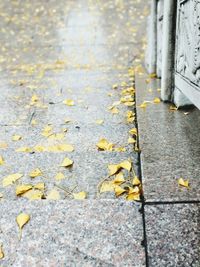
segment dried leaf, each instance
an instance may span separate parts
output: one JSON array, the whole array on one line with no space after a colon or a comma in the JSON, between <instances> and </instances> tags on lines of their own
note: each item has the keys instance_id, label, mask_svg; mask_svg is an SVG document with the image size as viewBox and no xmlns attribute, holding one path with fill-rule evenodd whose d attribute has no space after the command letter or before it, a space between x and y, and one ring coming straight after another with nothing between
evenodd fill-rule
<instances>
[{"instance_id":1,"label":"dried leaf","mask_svg":"<svg viewBox=\"0 0 200 267\"><path fill-rule=\"evenodd\" d=\"M78 193L73 193L74 200L75 199L79 200L86 199L87 195L87 193L83 191Z\"/></svg>"},{"instance_id":2,"label":"dried leaf","mask_svg":"<svg viewBox=\"0 0 200 267\"><path fill-rule=\"evenodd\" d=\"M118 114L119 113L119 109L115 107L112 107L110 108L109 109L112 114Z\"/></svg>"},{"instance_id":3,"label":"dried leaf","mask_svg":"<svg viewBox=\"0 0 200 267\"><path fill-rule=\"evenodd\" d=\"M128 144L132 144L136 143L136 140L134 138L130 137L128 139Z\"/></svg>"},{"instance_id":4,"label":"dried leaf","mask_svg":"<svg viewBox=\"0 0 200 267\"><path fill-rule=\"evenodd\" d=\"M130 161L128 160L126 160L120 163L120 167L129 171L131 170L132 165Z\"/></svg>"},{"instance_id":5,"label":"dried leaf","mask_svg":"<svg viewBox=\"0 0 200 267\"><path fill-rule=\"evenodd\" d=\"M117 197L121 195L125 192L126 192L126 190L117 185L114 190L115 190L115 194Z\"/></svg>"},{"instance_id":6,"label":"dried leaf","mask_svg":"<svg viewBox=\"0 0 200 267\"><path fill-rule=\"evenodd\" d=\"M101 125L104 123L104 120L96 120L96 124Z\"/></svg>"},{"instance_id":7,"label":"dried leaf","mask_svg":"<svg viewBox=\"0 0 200 267\"><path fill-rule=\"evenodd\" d=\"M114 181L106 181L104 182L103 182L100 188L100 193L109 192L113 192L116 185L112 182Z\"/></svg>"},{"instance_id":8,"label":"dried leaf","mask_svg":"<svg viewBox=\"0 0 200 267\"><path fill-rule=\"evenodd\" d=\"M109 176L111 176L117 173L118 171L121 167L119 164L111 164L109 165L108 166L109 172Z\"/></svg>"},{"instance_id":9,"label":"dried leaf","mask_svg":"<svg viewBox=\"0 0 200 267\"><path fill-rule=\"evenodd\" d=\"M68 167L72 166L74 162L73 161L73 160L68 159L70 158L65 158L61 164L60 166L63 167Z\"/></svg>"},{"instance_id":10,"label":"dried leaf","mask_svg":"<svg viewBox=\"0 0 200 267\"><path fill-rule=\"evenodd\" d=\"M3 187L5 187L11 185L16 182L16 181L22 177L23 177L23 174L17 173L9 175L7 177L3 178Z\"/></svg>"},{"instance_id":11,"label":"dried leaf","mask_svg":"<svg viewBox=\"0 0 200 267\"><path fill-rule=\"evenodd\" d=\"M147 103L145 102L144 102L138 106L141 108L146 108L147 107Z\"/></svg>"},{"instance_id":12,"label":"dried leaf","mask_svg":"<svg viewBox=\"0 0 200 267\"><path fill-rule=\"evenodd\" d=\"M177 111L179 109L175 106L170 106L169 110L170 108L170 111Z\"/></svg>"},{"instance_id":13,"label":"dried leaf","mask_svg":"<svg viewBox=\"0 0 200 267\"><path fill-rule=\"evenodd\" d=\"M155 97L153 101L156 105L157 104L161 102L160 98L156 97L156 99Z\"/></svg>"},{"instance_id":14,"label":"dried leaf","mask_svg":"<svg viewBox=\"0 0 200 267\"><path fill-rule=\"evenodd\" d=\"M43 192L42 192L39 190L31 189L33 190L30 190L21 195L22 196L29 199L30 200L41 200L43 197Z\"/></svg>"},{"instance_id":15,"label":"dried leaf","mask_svg":"<svg viewBox=\"0 0 200 267\"><path fill-rule=\"evenodd\" d=\"M67 99L63 101L64 104L68 106L74 106L74 101L70 99Z\"/></svg>"},{"instance_id":16,"label":"dried leaf","mask_svg":"<svg viewBox=\"0 0 200 267\"><path fill-rule=\"evenodd\" d=\"M22 139L22 136L18 135L13 135L12 137L12 141L18 141Z\"/></svg>"},{"instance_id":17,"label":"dried leaf","mask_svg":"<svg viewBox=\"0 0 200 267\"><path fill-rule=\"evenodd\" d=\"M32 149L28 147L23 147L16 149L16 152L28 152L28 153L32 152Z\"/></svg>"},{"instance_id":18,"label":"dried leaf","mask_svg":"<svg viewBox=\"0 0 200 267\"><path fill-rule=\"evenodd\" d=\"M137 129L135 128L131 128L133 129L129 130L129 133L132 135L137 135Z\"/></svg>"},{"instance_id":19,"label":"dried leaf","mask_svg":"<svg viewBox=\"0 0 200 267\"><path fill-rule=\"evenodd\" d=\"M58 180L63 180L65 177L63 173L60 172L56 174L55 179Z\"/></svg>"},{"instance_id":20,"label":"dried leaf","mask_svg":"<svg viewBox=\"0 0 200 267\"><path fill-rule=\"evenodd\" d=\"M189 180L185 180L182 178L181 177L178 181L178 184L181 186L188 188L189 186Z\"/></svg>"},{"instance_id":21,"label":"dried leaf","mask_svg":"<svg viewBox=\"0 0 200 267\"><path fill-rule=\"evenodd\" d=\"M118 173L113 181L115 185L116 184L119 185L125 182L124 176L122 172L121 172L119 173Z\"/></svg>"},{"instance_id":22,"label":"dried leaf","mask_svg":"<svg viewBox=\"0 0 200 267\"><path fill-rule=\"evenodd\" d=\"M56 189L52 189L48 195L47 194L47 199L52 200L59 200L60 198L60 194L59 193Z\"/></svg>"},{"instance_id":23,"label":"dried leaf","mask_svg":"<svg viewBox=\"0 0 200 267\"><path fill-rule=\"evenodd\" d=\"M3 259L4 257L3 246L4 245L0 244L0 259Z\"/></svg>"},{"instance_id":24,"label":"dried leaf","mask_svg":"<svg viewBox=\"0 0 200 267\"><path fill-rule=\"evenodd\" d=\"M140 194L139 193L135 194L136 193L130 193L132 194L128 194L126 198L126 200L131 201L140 201Z\"/></svg>"},{"instance_id":25,"label":"dried leaf","mask_svg":"<svg viewBox=\"0 0 200 267\"><path fill-rule=\"evenodd\" d=\"M5 162L3 157L1 155L0 157L0 165L3 165Z\"/></svg>"},{"instance_id":26,"label":"dried leaf","mask_svg":"<svg viewBox=\"0 0 200 267\"><path fill-rule=\"evenodd\" d=\"M43 175L43 174L39 168L36 168L36 169L29 173L29 175L32 179L33 178Z\"/></svg>"},{"instance_id":27,"label":"dried leaf","mask_svg":"<svg viewBox=\"0 0 200 267\"><path fill-rule=\"evenodd\" d=\"M112 87L113 89L117 89L118 88L118 84L114 84Z\"/></svg>"},{"instance_id":28,"label":"dried leaf","mask_svg":"<svg viewBox=\"0 0 200 267\"><path fill-rule=\"evenodd\" d=\"M20 231L20 236L19 236L21 240L22 231L22 227L23 229L24 225L28 223L30 219L30 215L23 213L22 213L18 215L16 219L17 224L18 224Z\"/></svg>"},{"instance_id":29,"label":"dried leaf","mask_svg":"<svg viewBox=\"0 0 200 267\"><path fill-rule=\"evenodd\" d=\"M16 195L19 196L25 193L33 188L33 186L29 184L23 184L25 185L20 185L16 187Z\"/></svg>"},{"instance_id":30,"label":"dried leaf","mask_svg":"<svg viewBox=\"0 0 200 267\"><path fill-rule=\"evenodd\" d=\"M39 183L38 183L34 186L34 190L35 189L43 191L45 190L45 183L41 182Z\"/></svg>"},{"instance_id":31,"label":"dried leaf","mask_svg":"<svg viewBox=\"0 0 200 267\"><path fill-rule=\"evenodd\" d=\"M110 143L105 139L104 138L100 140L96 146L98 147L98 149L106 151L112 151L113 149L114 144Z\"/></svg>"},{"instance_id":32,"label":"dried leaf","mask_svg":"<svg viewBox=\"0 0 200 267\"><path fill-rule=\"evenodd\" d=\"M136 175L133 179L132 184L135 186L137 186L141 184L141 182L137 176Z\"/></svg>"}]
</instances>

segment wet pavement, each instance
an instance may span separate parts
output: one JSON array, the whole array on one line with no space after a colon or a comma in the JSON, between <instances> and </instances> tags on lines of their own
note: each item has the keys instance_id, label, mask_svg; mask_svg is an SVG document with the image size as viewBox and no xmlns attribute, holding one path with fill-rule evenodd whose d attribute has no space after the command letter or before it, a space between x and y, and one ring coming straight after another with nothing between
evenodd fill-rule
<instances>
[{"instance_id":1,"label":"wet pavement","mask_svg":"<svg viewBox=\"0 0 200 267\"><path fill-rule=\"evenodd\" d=\"M0 220L0 265L4 267L49 266L120 266L140 267L187 266L198 267L199 259L199 170L197 166L199 151L198 127L194 128L195 122L199 121L199 111L195 109L187 115L178 111L169 111L169 106L162 103L152 103L145 109L138 106L144 101L150 101L159 95L156 81L145 76L142 66L144 62L146 18L148 14L148 1L136 0L60 0L42 0L30 1L10 0L0 2L0 164L0 206L2 213ZM30 215L30 221L23 227L20 241L16 217L22 212ZM190 188L180 188L177 183L177 178L182 175L190 180ZM121 174L116 176L118 169L113 175L109 175L108 165L117 164ZM103 149L98 149L97 145L104 138ZM133 179L136 175L141 179L134 184ZM163 127L163 121L168 125L166 131ZM62 167L65 157L69 160ZM125 161L125 167L118 166ZM180 158L176 162L176 154ZM186 157L184 151L188 150ZM139 137L137 132L139 126Z\"/></svg>"}]
</instances>

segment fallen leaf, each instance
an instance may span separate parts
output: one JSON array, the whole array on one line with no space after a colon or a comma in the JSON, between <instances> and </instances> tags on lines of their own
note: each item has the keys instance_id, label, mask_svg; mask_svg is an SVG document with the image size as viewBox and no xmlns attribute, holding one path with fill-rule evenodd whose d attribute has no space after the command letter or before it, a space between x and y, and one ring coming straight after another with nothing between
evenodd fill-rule
<instances>
[{"instance_id":1,"label":"fallen leaf","mask_svg":"<svg viewBox=\"0 0 200 267\"><path fill-rule=\"evenodd\" d=\"M36 168L36 169L30 172L29 175L32 179L33 178L43 175L43 174L39 168Z\"/></svg>"},{"instance_id":2,"label":"fallen leaf","mask_svg":"<svg viewBox=\"0 0 200 267\"><path fill-rule=\"evenodd\" d=\"M140 201L140 194L139 193L135 194L137 193L131 193L127 195L126 200L131 201Z\"/></svg>"},{"instance_id":3,"label":"fallen leaf","mask_svg":"<svg viewBox=\"0 0 200 267\"><path fill-rule=\"evenodd\" d=\"M118 114L119 113L119 109L115 107L112 107L109 109L112 114Z\"/></svg>"},{"instance_id":4,"label":"fallen leaf","mask_svg":"<svg viewBox=\"0 0 200 267\"><path fill-rule=\"evenodd\" d=\"M14 183L22 177L24 176L22 175L24 174L17 173L9 175L4 178L3 179L3 187L5 187L13 184Z\"/></svg>"},{"instance_id":5,"label":"fallen leaf","mask_svg":"<svg viewBox=\"0 0 200 267\"><path fill-rule=\"evenodd\" d=\"M114 190L115 190L115 194L117 197L121 195L125 192L126 192L126 190L122 188L118 185L117 185Z\"/></svg>"},{"instance_id":6,"label":"fallen leaf","mask_svg":"<svg viewBox=\"0 0 200 267\"><path fill-rule=\"evenodd\" d=\"M1 155L0 157L0 165L3 165L5 162L3 157Z\"/></svg>"},{"instance_id":7,"label":"fallen leaf","mask_svg":"<svg viewBox=\"0 0 200 267\"><path fill-rule=\"evenodd\" d=\"M132 135L137 135L137 129L135 128L131 128L133 129L129 130L129 133Z\"/></svg>"},{"instance_id":8,"label":"fallen leaf","mask_svg":"<svg viewBox=\"0 0 200 267\"><path fill-rule=\"evenodd\" d=\"M45 183L41 182L39 183L38 183L34 186L34 190L35 189L43 191L45 190Z\"/></svg>"},{"instance_id":9,"label":"fallen leaf","mask_svg":"<svg viewBox=\"0 0 200 267\"><path fill-rule=\"evenodd\" d=\"M22 139L22 136L18 135L13 135L12 137L12 141L18 141Z\"/></svg>"},{"instance_id":10,"label":"fallen leaf","mask_svg":"<svg viewBox=\"0 0 200 267\"><path fill-rule=\"evenodd\" d=\"M134 138L130 137L128 139L128 144L132 144L136 143L136 140Z\"/></svg>"},{"instance_id":11,"label":"fallen leaf","mask_svg":"<svg viewBox=\"0 0 200 267\"><path fill-rule=\"evenodd\" d=\"M53 130L52 126L48 125L43 128L45 129L43 129L41 134L46 137L49 137L52 133L53 135L52 130Z\"/></svg>"},{"instance_id":12,"label":"fallen leaf","mask_svg":"<svg viewBox=\"0 0 200 267\"><path fill-rule=\"evenodd\" d=\"M5 149L9 146L8 145L7 143L0 143L0 149Z\"/></svg>"},{"instance_id":13,"label":"fallen leaf","mask_svg":"<svg viewBox=\"0 0 200 267\"><path fill-rule=\"evenodd\" d=\"M120 163L120 167L129 171L131 170L132 165L130 161L128 160L126 160Z\"/></svg>"},{"instance_id":14,"label":"fallen leaf","mask_svg":"<svg viewBox=\"0 0 200 267\"><path fill-rule=\"evenodd\" d=\"M19 196L25 193L33 188L33 186L29 184L23 184L25 185L20 185L16 187L16 195Z\"/></svg>"},{"instance_id":15,"label":"fallen leaf","mask_svg":"<svg viewBox=\"0 0 200 267\"><path fill-rule=\"evenodd\" d=\"M170 111L177 111L179 109L175 106L171 106L169 107Z\"/></svg>"},{"instance_id":16,"label":"fallen leaf","mask_svg":"<svg viewBox=\"0 0 200 267\"><path fill-rule=\"evenodd\" d=\"M141 184L141 182L137 176L136 175L133 179L132 184L135 186L137 186Z\"/></svg>"},{"instance_id":17,"label":"fallen leaf","mask_svg":"<svg viewBox=\"0 0 200 267\"><path fill-rule=\"evenodd\" d=\"M121 168L119 164L111 164L109 165L108 166L109 172L109 176L111 176L117 173L120 168Z\"/></svg>"},{"instance_id":18,"label":"fallen leaf","mask_svg":"<svg viewBox=\"0 0 200 267\"><path fill-rule=\"evenodd\" d=\"M121 172L119 173L118 173L113 181L115 185L116 184L119 185L125 182L124 176L122 172Z\"/></svg>"},{"instance_id":19,"label":"fallen leaf","mask_svg":"<svg viewBox=\"0 0 200 267\"><path fill-rule=\"evenodd\" d=\"M116 185L115 185L113 181L106 181L104 182L103 182L100 188L100 193L109 192L113 192Z\"/></svg>"},{"instance_id":20,"label":"fallen leaf","mask_svg":"<svg viewBox=\"0 0 200 267\"><path fill-rule=\"evenodd\" d=\"M1 243L0 248L0 259L3 259L4 258L3 245Z\"/></svg>"},{"instance_id":21,"label":"fallen leaf","mask_svg":"<svg viewBox=\"0 0 200 267\"><path fill-rule=\"evenodd\" d=\"M65 178L64 174L60 172L56 174L55 179L57 180L61 180Z\"/></svg>"},{"instance_id":22,"label":"fallen leaf","mask_svg":"<svg viewBox=\"0 0 200 267\"><path fill-rule=\"evenodd\" d=\"M160 98L156 97L156 99L155 97L153 101L156 105L157 104L161 102Z\"/></svg>"},{"instance_id":23,"label":"fallen leaf","mask_svg":"<svg viewBox=\"0 0 200 267\"><path fill-rule=\"evenodd\" d=\"M118 88L118 84L114 84L112 87L114 90Z\"/></svg>"},{"instance_id":24,"label":"fallen leaf","mask_svg":"<svg viewBox=\"0 0 200 267\"><path fill-rule=\"evenodd\" d=\"M16 152L28 152L28 153L32 152L32 149L28 147L23 147L16 149Z\"/></svg>"},{"instance_id":25,"label":"fallen leaf","mask_svg":"<svg viewBox=\"0 0 200 267\"><path fill-rule=\"evenodd\" d=\"M70 99L67 99L63 101L64 104L68 106L74 106L74 101Z\"/></svg>"},{"instance_id":26,"label":"fallen leaf","mask_svg":"<svg viewBox=\"0 0 200 267\"><path fill-rule=\"evenodd\" d=\"M69 119L65 119L64 121L66 124L72 121Z\"/></svg>"},{"instance_id":27,"label":"fallen leaf","mask_svg":"<svg viewBox=\"0 0 200 267\"><path fill-rule=\"evenodd\" d=\"M63 167L68 167L72 166L74 162L72 162L74 161L68 158L65 158L61 164L60 166Z\"/></svg>"},{"instance_id":28,"label":"fallen leaf","mask_svg":"<svg viewBox=\"0 0 200 267\"><path fill-rule=\"evenodd\" d=\"M147 107L147 103L145 102L144 102L138 106L141 108L146 108Z\"/></svg>"},{"instance_id":29,"label":"fallen leaf","mask_svg":"<svg viewBox=\"0 0 200 267\"><path fill-rule=\"evenodd\" d=\"M99 150L110 151L114 150L113 149L114 144L110 143L105 139L104 138L102 139L98 142L96 146L97 146Z\"/></svg>"},{"instance_id":30,"label":"fallen leaf","mask_svg":"<svg viewBox=\"0 0 200 267\"><path fill-rule=\"evenodd\" d=\"M52 189L49 194L48 194L46 198L50 200L59 200L60 199L60 195L58 191L56 189Z\"/></svg>"},{"instance_id":31,"label":"fallen leaf","mask_svg":"<svg viewBox=\"0 0 200 267\"><path fill-rule=\"evenodd\" d=\"M96 120L96 124L101 125L104 123L104 120Z\"/></svg>"},{"instance_id":32,"label":"fallen leaf","mask_svg":"<svg viewBox=\"0 0 200 267\"><path fill-rule=\"evenodd\" d=\"M189 186L189 180L185 180L182 178L181 177L178 181L178 184L181 186L188 188Z\"/></svg>"},{"instance_id":33,"label":"fallen leaf","mask_svg":"<svg viewBox=\"0 0 200 267\"><path fill-rule=\"evenodd\" d=\"M20 231L19 239L21 239L22 231L22 227L23 229L24 225L28 223L30 219L30 215L23 213L22 213L18 215L16 219L17 223L19 227Z\"/></svg>"},{"instance_id":34,"label":"fallen leaf","mask_svg":"<svg viewBox=\"0 0 200 267\"><path fill-rule=\"evenodd\" d=\"M83 191L78 193L73 193L74 200L75 199L79 200L86 199L87 195L87 193Z\"/></svg>"},{"instance_id":35,"label":"fallen leaf","mask_svg":"<svg viewBox=\"0 0 200 267\"><path fill-rule=\"evenodd\" d=\"M21 195L21 196L29 199L30 200L40 200L42 199L44 194L43 193L41 190L36 190L34 189L36 188L32 189L28 191Z\"/></svg>"}]
</instances>

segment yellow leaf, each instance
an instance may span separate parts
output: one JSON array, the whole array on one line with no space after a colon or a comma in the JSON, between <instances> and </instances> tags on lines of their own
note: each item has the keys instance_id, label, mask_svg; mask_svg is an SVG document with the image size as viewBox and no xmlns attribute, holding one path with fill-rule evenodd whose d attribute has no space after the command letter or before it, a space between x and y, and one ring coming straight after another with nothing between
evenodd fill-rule
<instances>
[{"instance_id":1,"label":"yellow leaf","mask_svg":"<svg viewBox=\"0 0 200 267\"><path fill-rule=\"evenodd\" d=\"M39 183L38 183L34 186L34 190L35 189L39 190L44 191L45 187L45 183L41 182Z\"/></svg>"},{"instance_id":2,"label":"yellow leaf","mask_svg":"<svg viewBox=\"0 0 200 267\"><path fill-rule=\"evenodd\" d=\"M129 133L132 135L137 135L137 129L135 128L131 128L133 129L129 130Z\"/></svg>"},{"instance_id":3,"label":"yellow leaf","mask_svg":"<svg viewBox=\"0 0 200 267\"><path fill-rule=\"evenodd\" d=\"M49 136L48 137L49 139L56 140L60 140L64 139L65 135L66 134L60 133L55 133L57 134L52 134Z\"/></svg>"},{"instance_id":4,"label":"yellow leaf","mask_svg":"<svg viewBox=\"0 0 200 267\"><path fill-rule=\"evenodd\" d=\"M106 150L104 151L108 150L106 151L112 151L113 150L113 146L115 146L111 143L110 143L105 139L101 139L96 146L101 150Z\"/></svg>"},{"instance_id":5,"label":"yellow leaf","mask_svg":"<svg viewBox=\"0 0 200 267\"><path fill-rule=\"evenodd\" d=\"M96 120L96 124L101 125L104 123L104 120Z\"/></svg>"},{"instance_id":6,"label":"yellow leaf","mask_svg":"<svg viewBox=\"0 0 200 267\"><path fill-rule=\"evenodd\" d=\"M46 137L49 137L52 133L52 129L53 131L52 126L48 125L43 128L45 129L43 129L41 134Z\"/></svg>"},{"instance_id":7,"label":"yellow leaf","mask_svg":"<svg viewBox=\"0 0 200 267\"><path fill-rule=\"evenodd\" d=\"M113 179L114 184L118 184L119 185L123 183L124 183L125 179L124 180L124 176L122 172L121 172L117 174L114 180Z\"/></svg>"},{"instance_id":8,"label":"yellow leaf","mask_svg":"<svg viewBox=\"0 0 200 267\"><path fill-rule=\"evenodd\" d=\"M52 152L62 152L60 151L67 152L72 152L74 151L74 147L72 145L66 144L59 144L57 145L49 146L45 148L45 151Z\"/></svg>"},{"instance_id":9,"label":"yellow leaf","mask_svg":"<svg viewBox=\"0 0 200 267\"><path fill-rule=\"evenodd\" d=\"M60 172L56 174L55 179L57 180L61 180L65 178L64 174Z\"/></svg>"},{"instance_id":10,"label":"yellow leaf","mask_svg":"<svg viewBox=\"0 0 200 267\"><path fill-rule=\"evenodd\" d=\"M113 89L117 89L118 88L118 84L114 84L112 87Z\"/></svg>"},{"instance_id":11,"label":"yellow leaf","mask_svg":"<svg viewBox=\"0 0 200 267\"><path fill-rule=\"evenodd\" d=\"M73 194L74 199L80 199L78 200L86 199L87 195L87 193L83 191L78 193L73 193Z\"/></svg>"},{"instance_id":12,"label":"yellow leaf","mask_svg":"<svg viewBox=\"0 0 200 267\"><path fill-rule=\"evenodd\" d=\"M0 259L3 259L4 258L3 245L1 243L0 248Z\"/></svg>"},{"instance_id":13,"label":"yellow leaf","mask_svg":"<svg viewBox=\"0 0 200 267\"><path fill-rule=\"evenodd\" d=\"M0 199L3 198L3 195L0 191Z\"/></svg>"},{"instance_id":14,"label":"yellow leaf","mask_svg":"<svg viewBox=\"0 0 200 267\"><path fill-rule=\"evenodd\" d=\"M37 125L37 122L34 118L31 122L32 127L33 126Z\"/></svg>"},{"instance_id":15,"label":"yellow leaf","mask_svg":"<svg viewBox=\"0 0 200 267\"><path fill-rule=\"evenodd\" d=\"M177 111L179 109L175 106L170 106L170 108L168 108L172 111Z\"/></svg>"},{"instance_id":16,"label":"yellow leaf","mask_svg":"<svg viewBox=\"0 0 200 267\"><path fill-rule=\"evenodd\" d=\"M137 186L141 184L141 182L137 176L136 175L133 179L132 184L135 186Z\"/></svg>"},{"instance_id":17,"label":"yellow leaf","mask_svg":"<svg viewBox=\"0 0 200 267\"><path fill-rule=\"evenodd\" d=\"M114 181L106 181L104 182L103 182L100 188L100 193L109 192L113 192L116 185L112 182Z\"/></svg>"},{"instance_id":18,"label":"yellow leaf","mask_svg":"<svg viewBox=\"0 0 200 267\"><path fill-rule=\"evenodd\" d=\"M182 178L181 177L178 181L178 184L181 186L188 188L189 186L189 180L185 180Z\"/></svg>"},{"instance_id":19,"label":"yellow leaf","mask_svg":"<svg viewBox=\"0 0 200 267\"><path fill-rule=\"evenodd\" d=\"M34 177L41 176L43 174L39 168L36 168L36 169L29 173L29 176L32 178L36 178Z\"/></svg>"},{"instance_id":20,"label":"yellow leaf","mask_svg":"<svg viewBox=\"0 0 200 267\"><path fill-rule=\"evenodd\" d=\"M156 104L161 102L160 98L156 97L157 98L154 98L153 102L156 103Z\"/></svg>"},{"instance_id":21,"label":"yellow leaf","mask_svg":"<svg viewBox=\"0 0 200 267\"><path fill-rule=\"evenodd\" d=\"M68 106L74 106L74 101L69 99L66 100L62 102L64 103L64 104Z\"/></svg>"},{"instance_id":22,"label":"yellow leaf","mask_svg":"<svg viewBox=\"0 0 200 267\"><path fill-rule=\"evenodd\" d=\"M68 159L70 158L65 158L61 164L60 166L63 167L69 167L73 165L73 160Z\"/></svg>"},{"instance_id":23,"label":"yellow leaf","mask_svg":"<svg viewBox=\"0 0 200 267\"><path fill-rule=\"evenodd\" d=\"M126 150L126 148L124 147L117 147L119 148L115 148L114 151L119 152L125 152Z\"/></svg>"},{"instance_id":24,"label":"yellow leaf","mask_svg":"<svg viewBox=\"0 0 200 267\"><path fill-rule=\"evenodd\" d=\"M130 161L128 160L126 160L120 163L120 167L129 171L131 170L132 165Z\"/></svg>"},{"instance_id":25,"label":"yellow leaf","mask_svg":"<svg viewBox=\"0 0 200 267\"><path fill-rule=\"evenodd\" d=\"M30 219L30 215L23 213L22 213L18 215L16 219L18 225L20 230L20 236L19 236L21 240L22 229L24 226L24 225L28 223Z\"/></svg>"},{"instance_id":26,"label":"yellow leaf","mask_svg":"<svg viewBox=\"0 0 200 267\"><path fill-rule=\"evenodd\" d=\"M9 175L3 179L3 187L5 187L11 185L16 182L16 181L22 177L23 177L23 174L17 173Z\"/></svg>"},{"instance_id":27,"label":"yellow leaf","mask_svg":"<svg viewBox=\"0 0 200 267\"><path fill-rule=\"evenodd\" d=\"M65 119L65 121L64 121L66 124L72 121L69 119Z\"/></svg>"},{"instance_id":28,"label":"yellow leaf","mask_svg":"<svg viewBox=\"0 0 200 267\"><path fill-rule=\"evenodd\" d=\"M9 146L5 143L0 143L0 149L4 149L8 147Z\"/></svg>"},{"instance_id":29,"label":"yellow leaf","mask_svg":"<svg viewBox=\"0 0 200 267\"><path fill-rule=\"evenodd\" d=\"M140 194L139 193L135 194L137 193L130 193L132 194L128 194L126 198L126 200L131 201L140 201Z\"/></svg>"},{"instance_id":30,"label":"yellow leaf","mask_svg":"<svg viewBox=\"0 0 200 267\"><path fill-rule=\"evenodd\" d=\"M22 136L18 135L13 135L12 140L13 141L18 141L22 139Z\"/></svg>"},{"instance_id":31,"label":"yellow leaf","mask_svg":"<svg viewBox=\"0 0 200 267\"><path fill-rule=\"evenodd\" d=\"M45 151L45 147L40 145L37 145L32 149L36 152L44 152Z\"/></svg>"},{"instance_id":32,"label":"yellow leaf","mask_svg":"<svg viewBox=\"0 0 200 267\"><path fill-rule=\"evenodd\" d=\"M118 114L119 113L119 109L115 107L111 107L113 108L110 108L110 112L113 114Z\"/></svg>"},{"instance_id":33,"label":"yellow leaf","mask_svg":"<svg viewBox=\"0 0 200 267\"><path fill-rule=\"evenodd\" d=\"M144 102L138 106L141 108L146 108L147 107L147 103L145 102Z\"/></svg>"},{"instance_id":34,"label":"yellow leaf","mask_svg":"<svg viewBox=\"0 0 200 267\"><path fill-rule=\"evenodd\" d=\"M110 164L109 166L108 164L109 174L111 176L117 173L120 168L121 168L119 164Z\"/></svg>"},{"instance_id":35,"label":"yellow leaf","mask_svg":"<svg viewBox=\"0 0 200 267\"><path fill-rule=\"evenodd\" d=\"M0 157L0 165L3 165L5 162L3 157L1 155Z\"/></svg>"},{"instance_id":36,"label":"yellow leaf","mask_svg":"<svg viewBox=\"0 0 200 267\"><path fill-rule=\"evenodd\" d=\"M115 188L115 195L118 196L122 195L125 191L126 193L126 190L117 185Z\"/></svg>"},{"instance_id":37,"label":"yellow leaf","mask_svg":"<svg viewBox=\"0 0 200 267\"><path fill-rule=\"evenodd\" d=\"M25 193L33 188L33 186L28 184L24 184L26 185L20 185L16 187L16 195L19 196Z\"/></svg>"},{"instance_id":38,"label":"yellow leaf","mask_svg":"<svg viewBox=\"0 0 200 267\"><path fill-rule=\"evenodd\" d=\"M47 199L52 200L59 200L60 198L60 194L59 193L56 189L52 189L48 195L47 194Z\"/></svg>"},{"instance_id":39,"label":"yellow leaf","mask_svg":"<svg viewBox=\"0 0 200 267\"><path fill-rule=\"evenodd\" d=\"M23 147L16 149L16 152L28 152L28 153L32 152L32 149L28 147Z\"/></svg>"},{"instance_id":40,"label":"yellow leaf","mask_svg":"<svg viewBox=\"0 0 200 267\"><path fill-rule=\"evenodd\" d=\"M32 102L37 102L39 99L37 95L35 94L34 94L31 99Z\"/></svg>"},{"instance_id":41,"label":"yellow leaf","mask_svg":"<svg viewBox=\"0 0 200 267\"><path fill-rule=\"evenodd\" d=\"M132 144L136 143L136 140L134 138L130 137L128 139L128 144Z\"/></svg>"},{"instance_id":42,"label":"yellow leaf","mask_svg":"<svg viewBox=\"0 0 200 267\"><path fill-rule=\"evenodd\" d=\"M31 189L33 190L30 190L21 195L22 196L28 198L30 200L41 200L43 197L43 192L42 192L39 190Z\"/></svg>"}]
</instances>

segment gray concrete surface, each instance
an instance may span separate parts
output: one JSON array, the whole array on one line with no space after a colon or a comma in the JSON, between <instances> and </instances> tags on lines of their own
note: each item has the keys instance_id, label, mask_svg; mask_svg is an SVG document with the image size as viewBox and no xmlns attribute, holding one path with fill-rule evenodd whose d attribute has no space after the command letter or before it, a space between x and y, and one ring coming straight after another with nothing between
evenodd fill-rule
<instances>
[{"instance_id":1,"label":"gray concrete surface","mask_svg":"<svg viewBox=\"0 0 200 267\"><path fill-rule=\"evenodd\" d=\"M122 201L96 200L76 201L60 201L59 202L37 201L32 202L27 205L25 201L4 201L0 203L2 215L0 220L1 228L1 235L0 240L3 244L5 253L5 259L1 262L1 266L14 266L18 267L35 266L120 266L141 267L145 266L145 260L144 249L141 244L143 237L143 233L141 215L139 212L140 205ZM16 216L21 212L30 214L30 221L23 227L22 238L19 242L19 231L15 221Z\"/></svg>"},{"instance_id":2,"label":"gray concrete surface","mask_svg":"<svg viewBox=\"0 0 200 267\"><path fill-rule=\"evenodd\" d=\"M141 156L141 161L143 180L144 196L147 201L193 201L200 200L200 193L199 189L200 185L200 170L199 166L200 146L200 139L199 135L200 129L200 112L195 107L188 110L170 110L171 104L167 104L162 102L158 104L149 103L146 108L137 108L138 121ZM148 84L145 83L145 76L136 78L137 95L137 106L146 101L153 101L156 97L160 98L160 93L156 90L160 88L159 80L153 80ZM182 177L184 180L189 180L190 188L183 188L178 185L178 179Z\"/></svg>"},{"instance_id":3,"label":"gray concrete surface","mask_svg":"<svg viewBox=\"0 0 200 267\"><path fill-rule=\"evenodd\" d=\"M193 267L198 267L200 262L200 249L199 245L200 239L200 229L199 225L200 219L200 204L178 204L164 205L160 204L162 205L145 206L146 220L146 227L148 247L149 261L149 266L156 267L160 267L167 266L172 267L176 266Z\"/></svg>"}]
</instances>

